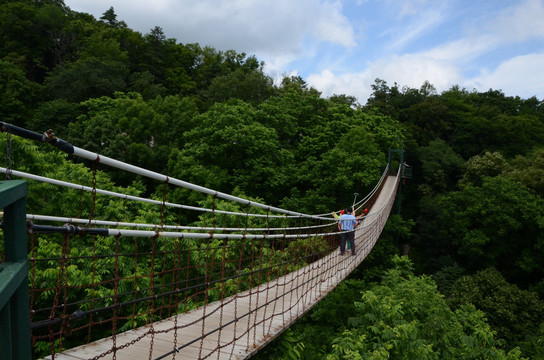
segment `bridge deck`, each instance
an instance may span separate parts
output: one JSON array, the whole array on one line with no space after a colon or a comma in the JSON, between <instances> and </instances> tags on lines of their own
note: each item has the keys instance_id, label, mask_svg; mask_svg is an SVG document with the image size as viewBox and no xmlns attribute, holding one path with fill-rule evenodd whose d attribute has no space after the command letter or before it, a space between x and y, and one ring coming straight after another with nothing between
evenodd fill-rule
<instances>
[{"instance_id":1,"label":"bridge deck","mask_svg":"<svg viewBox=\"0 0 544 360\"><path fill-rule=\"evenodd\" d=\"M356 229L356 256L340 256L338 250L303 268L270 282L236 295L183 314L158 322L85 345L55 355L55 359L65 360L101 358L123 360L148 359L200 359L204 358L227 359L244 359L249 357L283 331L325 296L355 268L360 264L369 253L380 234L383 226L371 226L377 221L385 222L390 211L380 218L381 209L390 199L397 186L396 176L388 176L377 200L367 216ZM176 348L180 351L173 355ZM99 356L109 351L107 355Z\"/></svg>"}]
</instances>

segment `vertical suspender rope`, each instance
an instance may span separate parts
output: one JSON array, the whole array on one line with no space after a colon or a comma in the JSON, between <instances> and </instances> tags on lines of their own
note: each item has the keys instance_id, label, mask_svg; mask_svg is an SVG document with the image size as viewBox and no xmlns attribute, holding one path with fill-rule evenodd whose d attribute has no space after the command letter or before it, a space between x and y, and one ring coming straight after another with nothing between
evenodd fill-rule
<instances>
[{"instance_id":1,"label":"vertical suspender rope","mask_svg":"<svg viewBox=\"0 0 544 360\"><path fill-rule=\"evenodd\" d=\"M268 243L267 246L271 250L268 256L267 266L266 264L267 271L265 276L266 286L266 291L265 304L268 304L269 300L270 291L271 271L271 262L274 257L273 246L274 240L272 240L272 243ZM267 317L268 305L265 308L263 316L263 320L270 318L274 315ZM262 332L262 336L264 337L266 333L266 323L267 322L263 321ZM270 224L268 216L266 219L267 228L270 229Z\"/></svg>"},{"instance_id":2,"label":"vertical suspender rope","mask_svg":"<svg viewBox=\"0 0 544 360\"><path fill-rule=\"evenodd\" d=\"M118 296L119 272L119 240L120 236L115 236L115 246L114 269L114 288L113 303L116 304L118 303ZM113 353L113 359L116 360L117 350L117 323L118 307L113 308L112 331L112 340L113 344L112 346L114 350Z\"/></svg>"},{"instance_id":3,"label":"vertical suspender rope","mask_svg":"<svg viewBox=\"0 0 544 360\"><path fill-rule=\"evenodd\" d=\"M249 275L250 277L248 280L249 286L249 305L248 309L251 309L251 299L252 301L251 295L251 276L253 275ZM247 342L246 346L248 349L250 345L249 342L249 317L248 315L247 329L245 333L247 333ZM246 230L243 234L244 235L242 239L242 247L245 248L246 244L247 236L246 238L247 232ZM249 216L246 216L245 228L247 229L248 227ZM243 259L243 253L245 252L241 251L242 257L242 261ZM249 253L251 253L251 243L250 246ZM249 206L248 204L246 211L248 211Z\"/></svg>"},{"instance_id":4,"label":"vertical suspender rope","mask_svg":"<svg viewBox=\"0 0 544 360\"><path fill-rule=\"evenodd\" d=\"M92 267L91 290L91 298L90 309L94 309L95 304L94 302L95 298L96 286L96 264L97 256L96 258L97 244L97 235L93 235L92 252ZM94 313L89 314L89 324L87 336L87 342L91 341L93 323L94 319Z\"/></svg>"},{"instance_id":5,"label":"vertical suspender rope","mask_svg":"<svg viewBox=\"0 0 544 360\"><path fill-rule=\"evenodd\" d=\"M163 258L161 271L162 277L162 288L165 288L166 284L166 278L167 270L166 272L167 256L167 245L168 241L167 238L163 238L164 243L163 248ZM165 207L166 198L168 187L168 179L163 184L162 204L160 211L160 226L162 231L165 223L164 218L166 205ZM163 310L165 306L166 298L161 298L161 303L160 307L159 318L162 318Z\"/></svg>"},{"instance_id":6,"label":"vertical suspender rope","mask_svg":"<svg viewBox=\"0 0 544 360\"><path fill-rule=\"evenodd\" d=\"M159 236L157 232L156 235L152 237L151 242L151 255L150 266L149 285L151 301L150 311L147 314L146 325L150 325L149 331L151 335L149 354L149 359L151 360L152 356L154 340L155 333L154 326L155 300L156 299L155 292L155 285L154 280L155 272L154 274L155 260L156 246L156 242Z\"/></svg>"},{"instance_id":7,"label":"vertical suspender rope","mask_svg":"<svg viewBox=\"0 0 544 360\"><path fill-rule=\"evenodd\" d=\"M220 252L221 256L220 255L221 260L219 274L219 278L223 281L221 281L219 293L220 308L219 323L219 329L217 341L217 347L218 359L221 347L221 339L223 327L224 304L226 284L225 273L225 262L228 261L228 257L226 257L227 247L227 239L223 239L221 247L218 245L218 251ZM214 215L213 224L216 227L216 220ZM214 199L214 209L215 207L215 197ZM225 218L222 219L225 221Z\"/></svg>"},{"instance_id":8,"label":"vertical suspender rope","mask_svg":"<svg viewBox=\"0 0 544 360\"><path fill-rule=\"evenodd\" d=\"M31 278L30 281L31 285L30 289L30 309L34 309L35 305L36 283L36 256L35 237L35 233L30 233L30 237L31 251L30 249L31 258L29 263L31 266L30 274ZM33 322L34 315L34 311L30 311L30 322ZM36 346L35 345L35 337L31 336L32 347Z\"/></svg>"},{"instance_id":9,"label":"vertical suspender rope","mask_svg":"<svg viewBox=\"0 0 544 360\"><path fill-rule=\"evenodd\" d=\"M178 340L178 315L177 317L179 306L178 295L174 293L175 284L180 284L181 281L180 276L182 267L181 262L181 253L182 255L181 246L181 239L176 239L175 243L174 258L174 271L172 274L173 278L171 290L172 294L170 297L170 305L172 306L172 300L173 298L174 318L174 335L173 348L176 349ZM173 307L170 307L169 312L169 316L171 316L170 312ZM172 358L175 359L175 352Z\"/></svg>"}]
</instances>

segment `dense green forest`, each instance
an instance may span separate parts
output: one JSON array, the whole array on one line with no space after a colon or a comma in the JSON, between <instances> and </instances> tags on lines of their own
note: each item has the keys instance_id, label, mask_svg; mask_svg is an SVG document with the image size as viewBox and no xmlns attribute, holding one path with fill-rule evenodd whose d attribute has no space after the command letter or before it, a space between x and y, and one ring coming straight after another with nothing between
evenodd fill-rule
<instances>
[{"instance_id":1,"label":"dense green forest","mask_svg":"<svg viewBox=\"0 0 544 360\"><path fill-rule=\"evenodd\" d=\"M109 8L99 20L90 15L71 11L61 0L0 1L0 121L41 133L51 128L56 136L82 148L200 185L305 213L326 213L351 203L354 193L367 194L379 180L391 143L401 141L414 176L402 185L402 207L392 215L375 249L353 275L305 316L255 357L271 359L544 359L544 101L535 98L506 97L500 90L472 91L455 86L439 94L427 81L418 90L375 79L370 99L357 99L345 93L325 98L300 77L286 77L277 85L263 72L263 64L253 55L181 43L167 36L158 25L145 35L132 30ZM89 166L49 147L13 137L9 160L2 149L1 161L18 170L85 184L93 181ZM72 216L85 213L72 198L83 196L72 190L52 195L45 185L29 184L28 212ZM102 167L96 181L103 187L123 189L124 193L160 195L162 187ZM150 208L122 208L118 203L97 205L97 216L117 220L128 216L143 221L160 221ZM176 188L168 196L183 203L205 202L205 197ZM7 135L0 132L0 149L7 148ZM41 251L56 251L50 243ZM196 219L173 219L187 223Z\"/></svg>"}]
</instances>

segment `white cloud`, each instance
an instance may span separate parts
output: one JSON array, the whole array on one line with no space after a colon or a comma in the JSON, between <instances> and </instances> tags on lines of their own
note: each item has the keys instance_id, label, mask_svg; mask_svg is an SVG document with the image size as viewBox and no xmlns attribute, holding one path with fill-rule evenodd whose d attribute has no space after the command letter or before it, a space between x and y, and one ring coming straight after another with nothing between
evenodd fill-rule
<instances>
[{"instance_id":1,"label":"white cloud","mask_svg":"<svg viewBox=\"0 0 544 360\"><path fill-rule=\"evenodd\" d=\"M325 70L318 74L313 74L307 77L306 81L311 86L321 91L323 96L328 97L334 95L342 95L340 94L355 96L360 104L365 104L371 93L370 88L370 84L374 82L369 71L365 71L360 73L346 73L338 75L329 70Z\"/></svg>"},{"instance_id":2,"label":"white cloud","mask_svg":"<svg viewBox=\"0 0 544 360\"><path fill-rule=\"evenodd\" d=\"M472 79L464 79L460 69L448 63L414 55L395 56L379 60L369 65L367 70L357 73L350 73L336 74L329 70L325 70L320 73L308 76L307 81L311 86L321 91L327 97L336 94L343 94L355 96L363 105L371 94L371 86L376 78L384 79L391 87L395 82L400 86L406 86L419 89L426 79L440 92L447 90L454 85L459 85L469 90L486 91L490 89L501 90L508 96L519 96L524 99L535 96L539 99L544 99L544 73L541 68L544 63L544 53L515 57L503 63L494 70L484 70L476 77Z\"/></svg>"},{"instance_id":3,"label":"white cloud","mask_svg":"<svg viewBox=\"0 0 544 360\"><path fill-rule=\"evenodd\" d=\"M492 35L483 34L477 37L467 38L463 38L450 42L439 45L434 48L419 53L419 55L431 58L437 61L446 61L459 64L460 63L467 63L476 59L479 57L500 46L500 39Z\"/></svg>"},{"instance_id":4,"label":"white cloud","mask_svg":"<svg viewBox=\"0 0 544 360\"><path fill-rule=\"evenodd\" d=\"M508 96L519 96L523 98L528 98L534 96L540 99L544 99L544 89L542 85L544 82L544 73L542 70L542 64L544 64L544 53L519 56L515 57L504 62L493 71L487 70L483 70L479 76L466 82L466 87L471 88L475 88L480 91L485 91L491 88L497 90L502 90Z\"/></svg>"},{"instance_id":5,"label":"white cloud","mask_svg":"<svg viewBox=\"0 0 544 360\"><path fill-rule=\"evenodd\" d=\"M298 76L298 71L294 70L286 71L288 64L292 62L295 58L291 56L275 56L268 59L264 59L265 62L264 71L267 75L271 77L276 85L279 85L285 76L289 77L294 76ZM262 57L258 59L263 60Z\"/></svg>"},{"instance_id":6,"label":"white cloud","mask_svg":"<svg viewBox=\"0 0 544 360\"><path fill-rule=\"evenodd\" d=\"M368 65L367 70L357 73L334 74L331 70L325 70L318 74L308 76L307 81L310 85L323 92L326 97L336 94L354 95L363 105L371 94L371 86L376 78L384 79L391 87L396 82L400 87L405 86L419 89L425 81L429 81L439 92L447 90L452 86L464 82L460 69L448 63L435 60L427 57L410 54L412 55L393 56L381 59Z\"/></svg>"},{"instance_id":7,"label":"white cloud","mask_svg":"<svg viewBox=\"0 0 544 360\"><path fill-rule=\"evenodd\" d=\"M488 31L493 32L497 32L504 41L515 42L521 42L533 39L544 39L544 1L540 0L526 0L517 5L504 10L496 19L489 24Z\"/></svg>"},{"instance_id":8,"label":"white cloud","mask_svg":"<svg viewBox=\"0 0 544 360\"><path fill-rule=\"evenodd\" d=\"M316 23L317 27L314 31L315 37L320 40L342 45L347 48L356 46L353 29L347 18L342 13L342 6L340 0L333 3L323 3L320 7L316 9L318 13Z\"/></svg>"},{"instance_id":9,"label":"white cloud","mask_svg":"<svg viewBox=\"0 0 544 360\"><path fill-rule=\"evenodd\" d=\"M227 1L205 0L156 0L152 2L145 0L117 0L113 5L119 20L125 21L130 28L145 33L156 26L161 26L168 38L174 38L183 43L198 43L202 46L208 45L220 50L234 50L264 57L268 57L273 54L298 56L302 53L305 39L309 38L316 42L328 42L346 47L355 46L353 30L348 20L342 13L341 1L289 0L231 0ZM67 5L75 10L101 14L111 6L110 0L66 0Z\"/></svg>"},{"instance_id":10,"label":"white cloud","mask_svg":"<svg viewBox=\"0 0 544 360\"><path fill-rule=\"evenodd\" d=\"M451 85L459 83L462 78L460 69L448 62L441 61L428 57L422 56L415 54L408 54L400 56L393 56L379 60L370 65L371 72L375 77L388 81L388 83L397 82L400 86L405 85L414 88L420 88L424 81L429 81L439 91L447 90Z\"/></svg>"},{"instance_id":11,"label":"white cloud","mask_svg":"<svg viewBox=\"0 0 544 360\"><path fill-rule=\"evenodd\" d=\"M399 20L406 17L415 15L419 13L426 8L436 3L433 0L430 5L428 0L385 0L386 5L386 9L394 13Z\"/></svg>"},{"instance_id":12,"label":"white cloud","mask_svg":"<svg viewBox=\"0 0 544 360\"><path fill-rule=\"evenodd\" d=\"M424 8L429 6L429 0L403 0L401 1L397 0L391 1L388 2L392 2L394 7L401 10L398 13L398 17L401 19L407 16L411 16L420 12Z\"/></svg>"},{"instance_id":13,"label":"white cloud","mask_svg":"<svg viewBox=\"0 0 544 360\"><path fill-rule=\"evenodd\" d=\"M162 27L166 35L183 43L198 43L202 46L209 45L219 50L232 49L252 55L265 62L265 71L276 80L284 76L303 74L308 84L321 91L324 96L343 94L356 96L363 104L371 93L370 86L377 77L388 82L418 88L427 80L440 91L446 90L454 84L483 91L490 88L501 89L507 93L543 97L541 69L544 34L544 0L517 0L501 10L500 4L485 4L471 0L440 1L420 0L200 0L114 0L113 5L119 20L125 21L130 28L147 34L155 25ZM112 5L111 0L64 0L73 10L91 13L98 17ZM355 40L365 38L364 49ZM506 56L511 59L499 65ZM354 35L354 26L359 32Z\"/></svg>"},{"instance_id":14,"label":"white cloud","mask_svg":"<svg viewBox=\"0 0 544 360\"><path fill-rule=\"evenodd\" d=\"M393 38L395 39L388 47L392 50L401 49L416 39L417 39L442 23L444 16L441 12L435 9L430 9L432 10L425 11L407 26L396 30Z\"/></svg>"}]
</instances>

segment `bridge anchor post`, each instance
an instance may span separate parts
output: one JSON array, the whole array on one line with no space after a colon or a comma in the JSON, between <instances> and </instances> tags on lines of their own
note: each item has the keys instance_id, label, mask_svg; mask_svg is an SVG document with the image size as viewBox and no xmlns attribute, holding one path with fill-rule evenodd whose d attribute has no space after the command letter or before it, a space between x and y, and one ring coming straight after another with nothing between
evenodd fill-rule
<instances>
[{"instance_id":1,"label":"bridge anchor post","mask_svg":"<svg viewBox=\"0 0 544 360\"><path fill-rule=\"evenodd\" d=\"M0 262L0 359L12 360L31 360L31 337L30 326L27 251L26 206L27 183L23 181L17 180L15 181L0 181L0 209L4 209L3 222L3 229L5 253L5 262Z\"/></svg>"}]
</instances>

